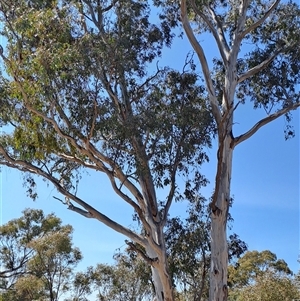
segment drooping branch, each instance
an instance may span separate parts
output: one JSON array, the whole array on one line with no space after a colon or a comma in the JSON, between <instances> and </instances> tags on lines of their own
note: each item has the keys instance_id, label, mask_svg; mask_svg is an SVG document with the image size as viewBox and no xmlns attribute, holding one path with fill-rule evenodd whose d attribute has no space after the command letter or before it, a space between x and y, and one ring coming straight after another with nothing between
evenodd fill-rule
<instances>
[{"instance_id":1,"label":"drooping branch","mask_svg":"<svg viewBox=\"0 0 300 301\"><path fill-rule=\"evenodd\" d=\"M271 6L267 12L265 13L263 17L256 22L251 25L246 29L242 32L240 34L240 38L242 39L249 33L261 25L270 15L277 7L280 2L280 0L276 0Z\"/></svg>"},{"instance_id":2,"label":"drooping branch","mask_svg":"<svg viewBox=\"0 0 300 301\"><path fill-rule=\"evenodd\" d=\"M242 142L246 140L256 133L260 128L274 120L287 113L300 107L300 102L297 102L282 109L264 118L255 124L250 130L243 134L233 139L231 147L232 146L233 148L237 145Z\"/></svg>"},{"instance_id":3,"label":"drooping branch","mask_svg":"<svg viewBox=\"0 0 300 301\"><path fill-rule=\"evenodd\" d=\"M204 51L202 47L197 40L190 25L187 13L186 0L181 0L181 19L183 27L190 42L196 52L201 64L202 70L205 80L209 96L210 103L212 108L212 112L219 129L223 128L222 127L221 120L221 114L218 103L213 84L212 79L210 75L210 72Z\"/></svg>"},{"instance_id":4,"label":"drooping branch","mask_svg":"<svg viewBox=\"0 0 300 301\"><path fill-rule=\"evenodd\" d=\"M227 58L230 50L223 31L222 26L220 22L213 9L209 7L208 8L209 11L217 27L217 31L211 22L204 13L200 10L198 8L195 3L195 0L192 0L191 3L195 13L201 17L207 25L211 31L215 39L218 46L219 51L225 65L227 65Z\"/></svg>"},{"instance_id":5,"label":"drooping branch","mask_svg":"<svg viewBox=\"0 0 300 301\"><path fill-rule=\"evenodd\" d=\"M0 154L2 154L4 161L0 161L1 164L10 167L23 171L27 171L34 174L41 176L51 182L61 194L77 203L77 204L81 206L94 218L98 220L107 226L120 233L128 237L134 241L144 246L146 245L146 240L139 235L135 233L129 229L112 220L78 197L67 190L60 184L59 180L44 171L38 167L30 163L23 160L17 160L12 158L5 150L1 144L0 147Z\"/></svg>"},{"instance_id":6,"label":"drooping branch","mask_svg":"<svg viewBox=\"0 0 300 301\"><path fill-rule=\"evenodd\" d=\"M269 57L265 60L256 66L250 69L243 74L239 77L237 82L240 83L250 77L256 74L268 66L277 56L277 55L281 53L282 49L283 48L280 48Z\"/></svg>"}]
</instances>

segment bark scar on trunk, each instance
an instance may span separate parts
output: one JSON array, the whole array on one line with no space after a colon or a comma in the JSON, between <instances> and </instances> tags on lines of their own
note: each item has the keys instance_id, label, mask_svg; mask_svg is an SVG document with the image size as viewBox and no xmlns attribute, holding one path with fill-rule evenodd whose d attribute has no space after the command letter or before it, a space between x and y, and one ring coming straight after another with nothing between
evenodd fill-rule
<instances>
[{"instance_id":1,"label":"bark scar on trunk","mask_svg":"<svg viewBox=\"0 0 300 301\"><path fill-rule=\"evenodd\" d=\"M225 301L227 301L228 293L228 288L226 284L224 284L223 287L224 296L223 299Z\"/></svg>"},{"instance_id":2,"label":"bark scar on trunk","mask_svg":"<svg viewBox=\"0 0 300 301\"><path fill-rule=\"evenodd\" d=\"M214 204L212 203L211 202L210 206L214 215L219 216L220 216L220 215L222 212L223 211Z\"/></svg>"}]
</instances>

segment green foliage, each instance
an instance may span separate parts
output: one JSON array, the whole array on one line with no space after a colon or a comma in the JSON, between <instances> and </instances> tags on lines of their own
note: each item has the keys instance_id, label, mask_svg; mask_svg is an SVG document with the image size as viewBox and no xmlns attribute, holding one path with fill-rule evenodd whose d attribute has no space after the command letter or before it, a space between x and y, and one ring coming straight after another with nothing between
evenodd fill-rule
<instances>
[{"instance_id":1,"label":"green foliage","mask_svg":"<svg viewBox=\"0 0 300 301\"><path fill-rule=\"evenodd\" d=\"M74 294L71 300L85 300L86 296L92 292L97 292L97 296L98 300L105 301L115 300L120 301L124 300L135 301L149 300L154 294L151 283L151 275L150 268L141 258L137 258L135 254L131 253L128 255L118 253L114 256L116 262L112 265L104 264L99 264L95 267L89 267L86 272L80 272L76 274L73 282L74 288Z\"/></svg>"},{"instance_id":2,"label":"green foliage","mask_svg":"<svg viewBox=\"0 0 300 301\"><path fill-rule=\"evenodd\" d=\"M277 260L276 255L267 250L262 252L254 251L250 251L246 253L233 265L229 266L229 278L228 282L230 287L231 287L229 300L233 301L252 300L270 301L273 300L290 300L299 298L300 294L299 288L294 280L291 276L293 274L285 261L281 259Z\"/></svg>"},{"instance_id":3,"label":"green foliage","mask_svg":"<svg viewBox=\"0 0 300 301\"><path fill-rule=\"evenodd\" d=\"M73 269L82 258L80 251L76 248L74 248L71 241L72 227L68 225L63 227L61 220L52 214L45 217L41 210L34 210L26 209L23 213L22 217L10 221L0 227L0 243L1 253L0 257L1 267L0 277L1 283L1 292L5 296L5 300L41 300L38 298L46 298L52 301L56 301L61 294L69 290L69 282Z\"/></svg>"},{"instance_id":4,"label":"green foliage","mask_svg":"<svg viewBox=\"0 0 300 301\"><path fill-rule=\"evenodd\" d=\"M259 24L272 2L268 0L246 1L189 1L188 12L195 33L211 33L216 40L220 56L214 59L210 67L202 65L207 90L201 84L201 79L191 58L187 58L182 71L161 67L158 63L164 48L172 45L172 29L178 25L180 20L179 2L154 0L154 4L160 7L160 23L153 24L151 14L151 7L148 1L122 0L112 2L87 0L57 0L45 1L14 0L0 3L1 34L6 42L6 48L1 51L4 72L0 76L0 124L6 127L0 138L0 164L39 175L48 180L65 196L68 208L89 217L95 217L109 225L108 219L76 196L81 171L90 169L103 172L107 175L115 192L131 206L145 227L145 241L154 233L161 233L172 201L184 199L193 200L206 180L199 172L199 166L208 159L204 148L211 145L211 138L216 131L212 118L212 112L217 124L221 151L227 137L232 150L241 137L233 137L234 111L240 103L251 100L255 108L264 108L270 117L266 122L278 117L269 115L285 108L294 109L299 102L299 65L300 9L294 2L281 2L268 17ZM178 265L188 273L193 273L190 267L197 262L193 256L191 262L184 253L189 246L195 254L209 251L207 240L202 247L193 242L195 236L207 238L207 228L198 228L200 222L195 216L187 222L195 232L186 231L179 220L174 220L175 235L180 243L176 247L179 261L171 268L176 275ZM67 255L71 248L56 234L53 248L48 247L46 238L27 241L26 249L42 254L37 262L45 267L51 266L43 254L51 257L55 249ZM36 199L35 180L31 175L26 180L29 196ZM143 240L117 224L109 224L122 233L126 232L135 243ZM156 188L166 190L166 195L160 203L156 200ZM185 176L186 184L183 191L176 182L178 174ZM223 176L231 167L218 164L218 175ZM236 236L232 236L232 249L241 243ZM251 275L238 275L239 281L250 281ZM229 191L216 190L215 195L230 195ZM3 259L10 256L9 250L3 249ZM285 269L284 262L278 262L276 268ZM294 135L292 129L287 127L286 136ZM83 207L86 211L72 205L71 200ZM198 50L197 54L205 62L205 55ZM248 132L250 137L258 129L254 127ZM180 240L181 232L190 241ZM75 262L80 256L75 254L70 262ZM289 122L291 117L287 110L284 114ZM163 248L164 239L155 243ZM23 272L16 263L12 268ZM36 264L26 259L30 264L33 270ZM207 102L214 108L210 113ZM231 255L239 254L238 247ZM217 159L223 159L220 151ZM269 262L276 260L271 256ZM69 235L67 228L64 235ZM8 270L12 267L7 263Z\"/></svg>"},{"instance_id":5,"label":"green foliage","mask_svg":"<svg viewBox=\"0 0 300 301\"><path fill-rule=\"evenodd\" d=\"M150 5L145 1L117 1L110 7L101 2L97 4L92 1L63 1L60 5L57 1L41 2L29 2L24 0L12 2L10 6L2 4L0 18L4 25L2 34L7 41L4 61L6 71L9 77L1 75L1 87L4 95L3 104L4 109L0 116L0 121L4 124L10 124L10 131L1 135L0 142L11 158L31 163L59 182L63 177L65 187L69 190L75 189L81 168L96 164L96 169L102 170L96 163L106 155L111 161L104 159L104 163L116 164L130 176L137 178L145 167L141 166L141 154L137 157L137 140L139 147L143 146L156 186L161 187L169 186L173 181L174 165L177 171L187 173L188 165L201 163L207 159L201 147L210 145L210 137L213 127L211 117L205 108L205 99L191 60L187 61L182 72L175 71L167 68L154 67L153 62L158 60L164 46L170 46L172 39L170 28L165 21L155 25L150 22ZM96 158L87 148L87 142L100 152ZM158 69L149 75L149 69ZM7 160L2 159L2 164L6 164ZM22 170L31 170L23 166Z\"/></svg>"},{"instance_id":6,"label":"green foliage","mask_svg":"<svg viewBox=\"0 0 300 301\"><path fill-rule=\"evenodd\" d=\"M291 276L292 273L284 260L278 260L275 254L267 250L262 252L254 251L250 251L246 253L243 257L238 260L235 266L229 266L229 284L233 287L245 286L250 284L254 281L256 277L260 276L269 271L281 272Z\"/></svg>"},{"instance_id":7,"label":"green foliage","mask_svg":"<svg viewBox=\"0 0 300 301\"><path fill-rule=\"evenodd\" d=\"M268 271L264 274L257 277L254 284L245 287L237 290L233 292L230 296L229 301L241 301L245 300L262 301L285 300L297 300L300 296L300 292L295 283L290 277L279 275L273 272Z\"/></svg>"}]
</instances>

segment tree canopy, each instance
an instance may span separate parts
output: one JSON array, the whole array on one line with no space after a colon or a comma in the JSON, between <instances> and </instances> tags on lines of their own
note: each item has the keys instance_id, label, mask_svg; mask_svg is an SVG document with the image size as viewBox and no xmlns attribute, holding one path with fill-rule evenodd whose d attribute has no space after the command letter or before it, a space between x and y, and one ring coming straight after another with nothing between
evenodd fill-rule
<instances>
[{"instance_id":1,"label":"tree canopy","mask_svg":"<svg viewBox=\"0 0 300 301\"><path fill-rule=\"evenodd\" d=\"M227 281L228 247L226 230L231 196L230 187L233 151L239 144L254 135L261 127L282 116L291 122L291 111L300 106L299 81L300 8L296 3L264 0L224 1L170 1L154 0L153 4L159 7L159 19L153 17L149 1L115 0L109 2L102 0L51 0L47 1L15 0L0 0L1 35L4 42L0 49L3 66L0 78L0 124L3 128L0 138L0 164L24 172L29 196L37 198L35 178L39 176L51 183L63 197L56 197L71 210L88 218L94 218L129 238L128 243L151 267L157 300L173 301L172 287L168 264L164 231L172 201L185 199L194 200L201 186L207 183L200 171L201 164L209 159L204 150L211 145L211 139L216 135L218 147L215 186L211 204L211 237L210 300L226 300L228 293ZM77 192L82 171L100 171L107 176L115 193L128 205L144 227L142 233L135 232L105 215ZM181 25L199 60L200 70L190 55L181 65L181 69L174 70L160 64L164 48L173 46L174 28ZM252 103L254 108L264 108L266 116L240 135L235 135L235 110L246 102ZM207 61L207 52L201 42L201 35L209 33L215 41L215 57L211 63ZM287 122L286 137L294 136L291 125ZM176 181L180 174L185 180L184 188ZM158 188L166 193L162 199L157 198Z\"/></svg>"}]
</instances>

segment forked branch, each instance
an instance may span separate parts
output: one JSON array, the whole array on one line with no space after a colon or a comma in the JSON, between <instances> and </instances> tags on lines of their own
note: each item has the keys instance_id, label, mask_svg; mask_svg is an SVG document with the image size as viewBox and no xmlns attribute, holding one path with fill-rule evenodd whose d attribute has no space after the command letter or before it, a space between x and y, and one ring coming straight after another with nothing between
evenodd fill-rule
<instances>
[{"instance_id":1,"label":"forked branch","mask_svg":"<svg viewBox=\"0 0 300 301\"><path fill-rule=\"evenodd\" d=\"M227 57L229 53L230 50L226 40L222 26L218 18L213 9L209 7L208 9L216 25L217 29L216 31L216 29L212 23L204 13L200 10L198 8L195 3L195 0L192 0L191 3L194 11L198 16L202 18L207 25L211 31L215 39L224 64L227 65Z\"/></svg>"}]
</instances>

